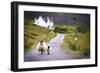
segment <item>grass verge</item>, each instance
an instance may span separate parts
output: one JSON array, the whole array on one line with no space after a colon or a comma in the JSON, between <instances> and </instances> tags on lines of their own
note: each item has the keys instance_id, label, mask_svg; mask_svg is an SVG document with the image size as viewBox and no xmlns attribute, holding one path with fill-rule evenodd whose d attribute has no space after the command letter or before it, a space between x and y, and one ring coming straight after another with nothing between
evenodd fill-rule
<instances>
[{"instance_id":1,"label":"grass verge","mask_svg":"<svg viewBox=\"0 0 100 73\"><path fill-rule=\"evenodd\" d=\"M90 33L88 32L83 33L77 32L79 33L74 33L66 34L65 36L62 44L64 48L64 50L66 53L71 55L75 57L80 57L85 56L89 57L90 55Z\"/></svg>"}]
</instances>

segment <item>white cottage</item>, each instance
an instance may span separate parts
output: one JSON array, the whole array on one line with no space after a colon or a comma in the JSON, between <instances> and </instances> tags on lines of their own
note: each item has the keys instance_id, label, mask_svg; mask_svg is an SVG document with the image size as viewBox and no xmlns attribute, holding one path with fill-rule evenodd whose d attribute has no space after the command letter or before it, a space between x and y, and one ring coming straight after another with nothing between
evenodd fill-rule
<instances>
[{"instance_id":1,"label":"white cottage","mask_svg":"<svg viewBox=\"0 0 100 73\"><path fill-rule=\"evenodd\" d=\"M38 16L40 17L37 19L35 17L35 22L33 23L39 26L45 27L46 28L53 29L54 24L51 18L50 20L50 17L47 17L46 21L44 20L42 16Z\"/></svg>"}]
</instances>

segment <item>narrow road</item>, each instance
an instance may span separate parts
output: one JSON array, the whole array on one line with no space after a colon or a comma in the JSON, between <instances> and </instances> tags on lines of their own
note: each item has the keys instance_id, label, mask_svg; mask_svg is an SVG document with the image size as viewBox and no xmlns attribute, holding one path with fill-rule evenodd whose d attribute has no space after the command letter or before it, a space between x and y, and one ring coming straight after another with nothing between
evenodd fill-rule
<instances>
[{"instance_id":1,"label":"narrow road","mask_svg":"<svg viewBox=\"0 0 100 73\"><path fill-rule=\"evenodd\" d=\"M50 42L48 43L50 46L50 55L47 55L47 53L44 53L44 55L40 55L40 53L35 49L33 49L33 50L29 52L25 52L24 55L24 61L46 61L50 60L48 61L53 60L65 60L72 59L72 57L71 56L66 54L66 52L65 54L63 50L62 52L62 48L61 44L63 39L65 35L66 34L62 34L58 33L57 36L50 40Z\"/></svg>"}]
</instances>

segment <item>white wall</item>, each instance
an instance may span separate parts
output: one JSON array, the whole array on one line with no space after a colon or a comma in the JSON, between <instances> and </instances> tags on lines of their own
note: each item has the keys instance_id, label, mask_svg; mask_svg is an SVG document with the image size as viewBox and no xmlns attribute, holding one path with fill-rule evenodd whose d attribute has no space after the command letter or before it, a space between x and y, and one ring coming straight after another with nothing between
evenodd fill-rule
<instances>
[{"instance_id":1,"label":"white wall","mask_svg":"<svg viewBox=\"0 0 100 73\"><path fill-rule=\"evenodd\" d=\"M11 19L10 21L11 17L10 10L10 2L14 0L0 0L0 73L11 73L10 69L9 71L10 67L10 44L11 46L10 42L11 38L10 40L10 30L11 29L10 25L11 27L10 23ZM25 0L23 1L38 2L52 3L71 4L85 5L89 5L98 6L98 9L100 9L100 5L98 4L100 4L100 0ZM99 68L100 68L100 66L98 67L85 68L81 68L67 69L53 70L37 71L34 72L38 73L45 73L43 72L48 73L52 73L50 72L55 73L55 72L58 73L63 73L61 72L66 73L81 73L79 72L84 73L92 73L90 72L96 73L100 72ZM100 55L100 50L97 51L99 51L99 57ZM100 13L100 10L98 10L99 12L97 13ZM100 16L100 14L97 15ZM98 18L99 20L100 18L100 17ZM100 26L100 25L98 26L99 28ZM99 47L98 49L100 48L100 45ZM32 71L29 72L32 73ZM100 22L100 20L99 22L98 25ZM100 38L100 33L99 36ZM100 62L100 57L99 60ZM22 1L24 0L20 0ZM98 40L100 40L99 38ZM99 30L100 32L100 29ZM100 41L99 42L100 44Z\"/></svg>"}]
</instances>

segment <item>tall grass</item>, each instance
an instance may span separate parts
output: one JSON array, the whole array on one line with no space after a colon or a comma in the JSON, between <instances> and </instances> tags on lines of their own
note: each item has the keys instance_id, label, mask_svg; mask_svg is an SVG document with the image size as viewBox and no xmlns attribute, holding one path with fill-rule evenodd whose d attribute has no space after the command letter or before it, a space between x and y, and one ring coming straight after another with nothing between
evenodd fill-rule
<instances>
[{"instance_id":1,"label":"tall grass","mask_svg":"<svg viewBox=\"0 0 100 73\"><path fill-rule=\"evenodd\" d=\"M65 36L62 44L63 44L63 45L65 52L66 52L71 55L76 56L89 56L90 54L90 33L88 32L83 33L79 32L77 33L71 33ZM77 40L74 39L77 37Z\"/></svg>"}]
</instances>

